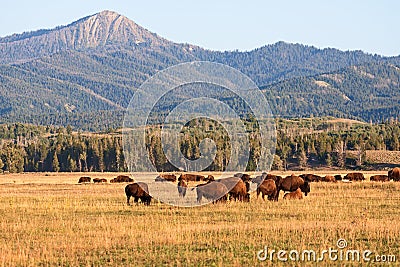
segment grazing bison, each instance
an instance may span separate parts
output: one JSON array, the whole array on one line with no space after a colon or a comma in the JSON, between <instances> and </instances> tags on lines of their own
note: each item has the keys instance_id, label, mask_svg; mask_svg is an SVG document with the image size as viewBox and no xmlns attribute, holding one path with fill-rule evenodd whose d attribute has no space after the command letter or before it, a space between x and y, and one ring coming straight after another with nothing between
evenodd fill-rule
<instances>
[{"instance_id":1,"label":"grazing bison","mask_svg":"<svg viewBox=\"0 0 400 267\"><path fill-rule=\"evenodd\" d=\"M249 184L247 185L241 178L235 177L228 177L230 178L225 178L217 180L215 181L218 182L222 183L229 189L229 196L233 198L236 202L236 200L243 201L249 201L249 193L248 195Z\"/></svg>"},{"instance_id":2,"label":"grazing bison","mask_svg":"<svg viewBox=\"0 0 400 267\"><path fill-rule=\"evenodd\" d=\"M289 199L287 200L296 199L303 199L303 195L301 190L299 187L297 190L293 192L287 193L284 195L283 199Z\"/></svg>"},{"instance_id":3,"label":"grazing bison","mask_svg":"<svg viewBox=\"0 0 400 267\"><path fill-rule=\"evenodd\" d=\"M162 182L167 181L172 182L176 182L176 179L177 181L176 175L172 174L160 174L156 177L155 181L158 182Z\"/></svg>"},{"instance_id":4,"label":"grazing bison","mask_svg":"<svg viewBox=\"0 0 400 267\"><path fill-rule=\"evenodd\" d=\"M184 180L189 182L190 181L204 181L205 179L206 178L202 175L194 174L181 174L180 177L181 178Z\"/></svg>"},{"instance_id":5,"label":"grazing bison","mask_svg":"<svg viewBox=\"0 0 400 267\"><path fill-rule=\"evenodd\" d=\"M343 178L348 180L351 181L361 181L365 180L365 178L363 174L362 173L354 172L353 173L349 173Z\"/></svg>"},{"instance_id":6,"label":"grazing bison","mask_svg":"<svg viewBox=\"0 0 400 267\"><path fill-rule=\"evenodd\" d=\"M140 182L136 182L138 183L129 184L125 187L125 191L127 198L127 205L130 205L129 201L130 197L134 197L134 203L138 203L139 198L144 205L150 205L151 200L152 198L149 194L148 187L146 183Z\"/></svg>"},{"instance_id":7,"label":"grazing bison","mask_svg":"<svg viewBox=\"0 0 400 267\"><path fill-rule=\"evenodd\" d=\"M213 203L220 201L226 201L226 192L228 191L226 186L222 183L215 181L211 182L209 182L205 184L199 185L195 187L197 195L197 203L201 203L203 197L210 200L213 200Z\"/></svg>"},{"instance_id":8,"label":"grazing bison","mask_svg":"<svg viewBox=\"0 0 400 267\"><path fill-rule=\"evenodd\" d=\"M178 192L180 197L185 197L187 188L187 184L183 179L179 178L178 180L179 180L177 187L178 188Z\"/></svg>"},{"instance_id":9,"label":"grazing bison","mask_svg":"<svg viewBox=\"0 0 400 267\"><path fill-rule=\"evenodd\" d=\"M312 174L303 174L298 177L304 178L303 179L304 181L311 182L319 182L323 180L324 179L320 176Z\"/></svg>"},{"instance_id":10,"label":"grazing bison","mask_svg":"<svg viewBox=\"0 0 400 267\"><path fill-rule=\"evenodd\" d=\"M89 177L80 177L78 181L78 183L90 183L91 182L91 178Z\"/></svg>"},{"instance_id":11,"label":"grazing bison","mask_svg":"<svg viewBox=\"0 0 400 267\"><path fill-rule=\"evenodd\" d=\"M342 180L342 176L340 175L335 175L334 177L336 181L341 181Z\"/></svg>"},{"instance_id":12,"label":"grazing bison","mask_svg":"<svg viewBox=\"0 0 400 267\"><path fill-rule=\"evenodd\" d=\"M128 176L124 175L118 175L117 177L110 180L110 183L118 183L129 182L133 182L134 180Z\"/></svg>"},{"instance_id":13,"label":"grazing bison","mask_svg":"<svg viewBox=\"0 0 400 267\"><path fill-rule=\"evenodd\" d=\"M324 182L337 182L337 181L334 176L329 175L325 175L327 176L323 177L321 181Z\"/></svg>"},{"instance_id":14,"label":"grazing bison","mask_svg":"<svg viewBox=\"0 0 400 267\"><path fill-rule=\"evenodd\" d=\"M385 182L390 181L390 180L388 175L374 175L370 177L370 181L379 182Z\"/></svg>"},{"instance_id":15,"label":"grazing bison","mask_svg":"<svg viewBox=\"0 0 400 267\"><path fill-rule=\"evenodd\" d=\"M107 180L103 178L93 178L93 183L107 183Z\"/></svg>"},{"instance_id":16,"label":"grazing bison","mask_svg":"<svg viewBox=\"0 0 400 267\"><path fill-rule=\"evenodd\" d=\"M297 190L298 188L302 189L300 190L305 193L305 197L310 191L310 187L309 182L305 181L300 177L292 174L291 176L286 176L288 177L283 178L279 186L278 185L278 190L277 197L279 197L279 194L280 190L284 191L288 191L292 192Z\"/></svg>"},{"instance_id":17,"label":"grazing bison","mask_svg":"<svg viewBox=\"0 0 400 267\"><path fill-rule=\"evenodd\" d=\"M389 171L388 174L389 179L395 181L400 181L400 168L396 167L395 168Z\"/></svg>"},{"instance_id":18,"label":"grazing bison","mask_svg":"<svg viewBox=\"0 0 400 267\"><path fill-rule=\"evenodd\" d=\"M278 199L276 198L277 194L277 187L275 181L271 179L265 179L257 188L257 199L258 197L261 192L263 201L266 194L268 196L268 200L273 200L277 201Z\"/></svg>"}]
</instances>

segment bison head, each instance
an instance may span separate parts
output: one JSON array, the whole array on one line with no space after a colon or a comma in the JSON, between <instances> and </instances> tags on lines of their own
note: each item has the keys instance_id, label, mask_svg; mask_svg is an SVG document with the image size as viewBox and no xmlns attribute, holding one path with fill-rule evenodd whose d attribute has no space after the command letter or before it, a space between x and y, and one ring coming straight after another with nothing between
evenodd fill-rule
<instances>
[{"instance_id":1,"label":"bison head","mask_svg":"<svg viewBox=\"0 0 400 267\"><path fill-rule=\"evenodd\" d=\"M307 196L307 195L310 191L310 183L307 181L305 181L303 185L300 186L301 191L305 193L305 196Z\"/></svg>"}]
</instances>

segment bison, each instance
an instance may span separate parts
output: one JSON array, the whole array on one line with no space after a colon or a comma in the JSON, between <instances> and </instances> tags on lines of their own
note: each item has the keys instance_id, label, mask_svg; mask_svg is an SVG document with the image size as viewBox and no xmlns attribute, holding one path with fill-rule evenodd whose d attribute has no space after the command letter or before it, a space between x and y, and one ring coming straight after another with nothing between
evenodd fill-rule
<instances>
[{"instance_id":1,"label":"bison","mask_svg":"<svg viewBox=\"0 0 400 267\"><path fill-rule=\"evenodd\" d=\"M176 179L177 181L176 175L172 174L160 174L156 177L155 181L158 182L162 182L167 181L172 182L176 182Z\"/></svg>"},{"instance_id":2,"label":"bison","mask_svg":"<svg viewBox=\"0 0 400 267\"><path fill-rule=\"evenodd\" d=\"M370 177L370 181L379 182L385 182L390 181L390 180L388 175L374 175Z\"/></svg>"},{"instance_id":3,"label":"bison","mask_svg":"<svg viewBox=\"0 0 400 267\"><path fill-rule=\"evenodd\" d=\"M257 178L252 179L252 182L258 184L258 186L260 185L262 181L269 179L270 179L274 180L277 185L279 184L282 179L282 177L280 176L264 173L260 176L255 177Z\"/></svg>"},{"instance_id":4,"label":"bison","mask_svg":"<svg viewBox=\"0 0 400 267\"><path fill-rule=\"evenodd\" d=\"M284 191L288 191L292 192L297 190L299 187L301 191L305 193L305 197L310 191L310 187L309 182L305 181L300 177L292 174L291 176L286 176L288 177L283 178L278 187L278 190L277 197L279 197L279 193L281 190Z\"/></svg>"},{"instance_id":5,"label":"bison","mask_svg":"<svg viewBox=\"0 0 400 267\"><path fill-rule=\"evenodd\" d=\"M334 176L329 175L325 175L327 176L323 177L321 181L326 182L337 182L337 181Z\"/></svg>"},{"instance_id":6,"label":"bison","mask_svg":"<svg viewBox=\"0 0 400 267\"><path fill-rule=\"evenodd\" d=\"M127 198L127 205L130 205L129 201L130 197L134 197L134 203L138 203L139 198L144 205L150 205L151 200L152 198L149 194L149 192L147 184L142 182L136 182L138 183L129 184L125 187L125 191Z\"/></svg>"},{"instance_id":7,"label":"bison","mask_svg":"<svg viewBox=\"0 0 400 267\"><path fill-rule=\"evenodd\" d=\"M103 178L93 178L93 183L107 183L107 180Z\"/></svg>"},{"instance_id":8,"label":"bison","mask_svg":"<svg viewBox=\"0 0 400 267\"><path fill-rule=\"evenodd\" d=\"M251 178L249 174L240 173L236 173L235 175L234 173L234 177L236 177L241 178L244 182L248 182L251 181Z\"/></svg>"},{"instance_id":9,"label":"bison","mask_svg":"<svg viewBox=\"0 0 400 267\"><path fill-rule=\"evenodd\" d=\"M400 169L399 167L395 167L395 168L389 171L388 174L389 179L395 181L400 181Z\"/></svg>"},{"instance_id":10,"label":"bison","mask_svg":"<svg viewBox=\"0 0 400 267\"><path fill-rule=\"evenodd\" d=\"M342 176L340 175L335 175L334 177L336 181L341 181L342 180Z\"/></svg>"},{"instance_id":11,"label":"bison","mask_svg":"<svg viewBox=\"0 0 400 267\"><path fill-rule=\"evenodd\" d=\"M178 187L178 192L180 197L185 197L187 188L187 184L183 179L179 178L178 180L179 180L177 187Z\"/></svg>"},{"instance_id":12,"label":"bison","mask_svg":"<svg viewBox=\"0 0 400 267\"><path fill-rule=\"evenodd\" d=\"M181 173L180 178L186 181L204 181L205 179L206 178L202 175L194 174L182 174Z\"/></svg>"},{"instance_id":13,"label":"bison","mask_svg":"<svg viewBox=\"0 0 400 267\"><path fill-rule=\"evenodd\" d=\"M299 187L297 190L289 193L286 193L283 198L284 199L289 199L287 200L296 199L303 199L303 195L301 190Z\"/></svg>"},{"instance_id":14,"label":"bison","mask_svg":"<svg viewBox=\"0 0 400 267\"><path fill-rule=\"evenodd\" d=\"M348 180L351 181L361 181L365 180L365 178L363 174L362 173L354 172L353 173L349 173L343 178Z\"/></svg>"},{"instance_id":15,"label":"bison","mask_svg":"<svg viewBox=\"0 0 400 267\"><path fill-rule=\"evenodd\" d=\"M311 182L319 182L323 180L324 179L320 176L312 174L303 174L298 177L304 178L303 179L304 181Z\"/></svg>"},{"instance_id":16,"label":"bison","mask_svg":"<svg viewBox=\"0 0 400 267\"><path fill-rule=\"evenodd\" d=\"M261 192L263 201L266 194L268 196L268 200L273 200L277 201L278 199L276 198L277 194L277 187L275 181L271 179L265 179L257 188L257 199L259 195Z\"/></svg>"},{"instance_id":17,"label":"bison","mask_svg":"<svg viewBox=\"0 0 400 267\"><path fill-rule=\"evenodd\" d=\"M215 181L218 182L223 183L229 189L229 196L233 198L236 202L236 200L243 201L249 201L249 193L248 195L249 188L249 184L244 182L241 178L235 177L228 177L230 178L225 178L217 180Z\"/></svg>"},{"instance_id":18,"label":"bison","mask_svg":"<svg viewBox=\"0 0 400 267\"><path fill-rule=\"evenodd\" d=\"M222 183L215 181L211 182L209 182L205 184L199 185L196 187L192 189L192 190L196 189L197 197L197 203L201 203L203 197L210 200L213 200L213 203L220 201L226 201L226 199L227 187Z\"/></svg>"},{"instance_id":19,"label":"bison","mask_svg":"<svg viewBox=\"0 0 400 267\"><path fill-rule=\"evenodd\" d=\"M91 182L91 178L89 177L80 177L78 181L78 183L90 183Z\"/></svg>"},{"instance_id":20,"label":"bison","mask_svg":"<svg viewBox=\"0 0 400 267\"><path fill-rule=\"evenodd\" d=\"M117 177L110 180L110 183L118 183L129 182L133 182L134 180L128 176L124 175L118 175Z\"/></svg>"}]
</instances>

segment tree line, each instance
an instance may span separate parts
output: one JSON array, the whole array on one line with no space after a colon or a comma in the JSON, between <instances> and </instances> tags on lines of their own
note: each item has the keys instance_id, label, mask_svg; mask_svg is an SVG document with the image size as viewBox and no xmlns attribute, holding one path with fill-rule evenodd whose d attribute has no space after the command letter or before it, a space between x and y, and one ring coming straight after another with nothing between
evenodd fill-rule
<instances>
[{"instance_id":1,"label":"tree line","mask_svg":"<svg viewBox=\"0 0 400 267\"><path fill-rule=\"evenodd\" d=\"M275 154L262 155L260 151L260 140L257 131L253 132L249 130L255 122L250 120L246 122L246 128L250 137L250 146L249 159L245 168L250 171L255 169L261 157L273 156L272 169L278 170L307 168L314 167L362 168L371 163L366 160L366 150L379 150L400 151L400 124L396 119L377 124L367 124L343 122L338 122L324 118L310 118L308 119L276 120L277 136ZM123 151L123 144L121 131L90 133L74 132L72 127L38 126L23 124L5 124L0 126L0 172L42 172L108 171L115 172L128 170ZM205 119L189 122L180 132L178 148L185 157L192 160L200 157L200 145L204 138L213 139L216 149L214 161L206 170L213 171L223 171L230 159L232 149L228 133L216 122ZM158 171L173 171L184 169L185 165L175 166L168 161L161 143L160 127L151 126L147 130L144 150L137 152L141 154L145 153ZM140 169L143 164L139 160L133 159L136 169Z\"/></svg>"}]
</instances>

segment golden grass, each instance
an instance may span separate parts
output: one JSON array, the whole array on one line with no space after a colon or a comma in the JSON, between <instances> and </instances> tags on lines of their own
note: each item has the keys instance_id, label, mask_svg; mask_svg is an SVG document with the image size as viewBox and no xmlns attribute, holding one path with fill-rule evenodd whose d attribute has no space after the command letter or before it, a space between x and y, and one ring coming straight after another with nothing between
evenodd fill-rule
<instances>
[{"instance_id":1,"label":"golden grass","mask_svg":"<svg viewBox=\"0 0 400 267\"><path fill-rule=\"evenodd\" d=\"M311 194L302 200L273 202L263 201L252 195L251 203L229 203L190 208L171 207L154 201L149 207L141 205L126 206L124 191L125 184L88 184L84 185L70 184L0 184L0 265L5 266L151 266L173 265L178 266L253 266L261 264L280 265L278 261L260 263L255 254L266 246L272 249L314 249L318 251L331 247L336 248L336 241L340 238L345 238L350 249L369 249L374 252L400 256L400 229L398 221L400 214L400 183L381 183L360 182L356 183L313 183L311 189ZM304 265L300 261L291 264ZM325 265L332 263L326 260Z\"/></svg>"}]
</instances>

